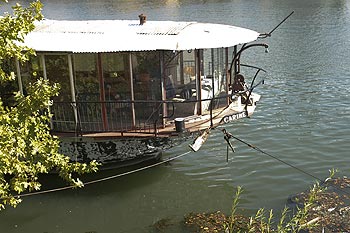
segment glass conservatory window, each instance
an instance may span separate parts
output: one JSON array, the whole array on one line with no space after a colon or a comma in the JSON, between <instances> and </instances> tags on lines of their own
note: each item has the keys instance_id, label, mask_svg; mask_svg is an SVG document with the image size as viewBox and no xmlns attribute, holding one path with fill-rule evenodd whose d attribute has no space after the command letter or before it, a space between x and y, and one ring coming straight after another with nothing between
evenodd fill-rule
<instances>
[{"instance_id":1,"label":"glass conservatory window","mask_svg":"<svg viewBox=\"0 0 350 233\"><path fill-rule=\"evenodd\" d=\"M77 101L98 101L99 99L100 92L98 75L97 74L97 69L96 54L73 54L73 58L75 82L76 95Z\"/></svg>"}]
</instances>

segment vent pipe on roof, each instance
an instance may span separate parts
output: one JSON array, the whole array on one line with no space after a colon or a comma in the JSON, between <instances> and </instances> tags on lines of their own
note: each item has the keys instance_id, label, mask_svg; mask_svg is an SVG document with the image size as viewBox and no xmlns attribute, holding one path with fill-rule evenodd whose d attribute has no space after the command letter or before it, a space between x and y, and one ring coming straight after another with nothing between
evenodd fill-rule
<instances>
[{"instance_id":1,"label":"vent pipe on roof","mask_svg":"<svg viewBox=\"0 0 350 233\"><path fill-rule=\"evenodd\" d=\"M142 24L146 23L146 15L142 14L140 14L139 17L140 21L140 25L144 25Z\"/></svg>"}]
</instances>

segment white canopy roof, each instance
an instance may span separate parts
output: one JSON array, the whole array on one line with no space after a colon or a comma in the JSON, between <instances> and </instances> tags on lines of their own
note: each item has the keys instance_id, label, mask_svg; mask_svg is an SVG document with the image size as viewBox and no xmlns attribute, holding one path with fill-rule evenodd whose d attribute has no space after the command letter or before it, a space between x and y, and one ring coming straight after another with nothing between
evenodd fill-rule
<instances>
[{"instance_id":1,"label":"white canopy roof","mask_svg":"<svg viewBox=\"0 0 350 233\"><path fill-rule=\"evenodd\" d=\"M45 20L37 23L35 30L27 35L25 39L25 45L39 51L71 52L75 53L96 52L138 51L155 50L185 50L205 48L211 48L230 47L239 44L251 42L258 38L259 33L248 29L227 25L192 22L152 21L148 21L144 24L140 26L139 21L125 20L103 20L71 21Z\"/></svg>"}]
</instances>

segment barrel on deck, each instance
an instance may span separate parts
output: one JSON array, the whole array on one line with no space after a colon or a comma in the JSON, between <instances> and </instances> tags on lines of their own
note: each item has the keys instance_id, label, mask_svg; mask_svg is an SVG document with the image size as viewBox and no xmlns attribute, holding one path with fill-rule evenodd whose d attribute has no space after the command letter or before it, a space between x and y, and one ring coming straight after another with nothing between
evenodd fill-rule
<instances>
[{"instance_id":1,"label":"barrel on deck","mask_svg":"<svg viewBox=\"0 0 350 233\"><path fill-rule=\"evenodd\" d=\"M176 132L180 133L185 131L185 123L184 118L175 118L175 126Z\"/></svg>"}]
</instances>

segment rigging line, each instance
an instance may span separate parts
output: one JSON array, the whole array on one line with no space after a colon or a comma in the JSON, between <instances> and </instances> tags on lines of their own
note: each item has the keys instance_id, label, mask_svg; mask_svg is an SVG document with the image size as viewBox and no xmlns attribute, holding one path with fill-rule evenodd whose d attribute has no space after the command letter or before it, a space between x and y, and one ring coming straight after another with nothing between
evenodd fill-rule
<instances>
[{"instance_id":1,"label":"rigging line","mask_svg":"<svg viewBox=\"0 0 350 233\"><path fill-rule=\"evenodd\" d=\"M302 173L307 175L315 179L321 183L322 184L326 183L326 181L319 178L306 171L302 170L302 169L283 160L278 158L275 156L271 154L266 152L259 148L258 147L246 142L243 140L235 136L228 132L224 129L222 129L222 132L229 138L233 138L246 145L251 148L268 156L288 166L297 170ZM350 195L350 192L348 192L331 184L329 184L329 186L335 188L335 189L348 195Z\"/></svg>"},{"instance_id":2,"label":"rigging line","mask_svg":"<svg viewBox=\"0 0 350 233\"><path fill-rule=\"evenodd\" d=\"M324 181L317 177L301 169L296 166L281 159L280 159L273 155L264 151L256 146L252 145L253 144L248 143L241 139L235 136L223 129L222 132L230 138L233 138L246 145L251 148L268 156L288 166L297 170L302 173L307 175L321 182L325 182Z\"/></svg>"},{"instance_id":3,"label":"rigging line","mask_svg":"<svg viewBox=\"0 0 350 233\"><path fill-rule=\"evenodd\" d=\"M174 160L182 157L190 153L191 153L191 151L187 151L187 152L181 154L153 164L143 167L133 170L123 173L103 178L83 183L84 186L109 180L124 176L138 172L154 167L170 162ZM31 193L22 194L14 195L15 198L18 198L23 197L36 195L50 193L54 192L67 190L70 189L77 188L76 186L72 185L63 187L47 190L39 191Z\"/></svg>"}]
</instances>

